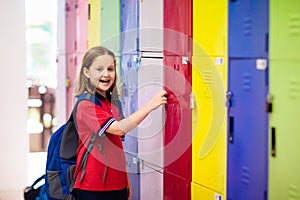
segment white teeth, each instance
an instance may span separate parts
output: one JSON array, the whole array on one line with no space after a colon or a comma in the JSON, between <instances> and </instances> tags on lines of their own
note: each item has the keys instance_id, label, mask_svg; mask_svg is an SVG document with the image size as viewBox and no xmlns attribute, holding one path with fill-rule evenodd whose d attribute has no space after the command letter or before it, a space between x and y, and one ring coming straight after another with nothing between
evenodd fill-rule
<instances>
[{"instance_id":1,"label":"white teeth","mask_svg":"<svg viewBox=\"0 0 300 200\"><path fill-rule=\"evenodd\" d=\"M100 82L104 83L108 83L110 81L108 80L100 80Z\"/></svg>"}]
</instances>

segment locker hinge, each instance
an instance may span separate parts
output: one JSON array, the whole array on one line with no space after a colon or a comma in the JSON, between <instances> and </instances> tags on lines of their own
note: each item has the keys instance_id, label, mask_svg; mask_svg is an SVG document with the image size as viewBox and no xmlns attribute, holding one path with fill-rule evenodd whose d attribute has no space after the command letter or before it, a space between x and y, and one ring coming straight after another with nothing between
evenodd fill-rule
<instances>
[{"instance_id":1,"label":"locker hinge","mask_svg":"<svg viewBox=\"0 0 300 200\"><path fill-rule=\"evenodd\" d=\"M266 112L271 113L272 111L272 99L273 99L271 95L269 94L268 94L266 102Z\"/></svg>"},{"instance_id":2,"label":"locker hinge","mask_svg":"<svg viewBox=\"0 0 300 200\"><path fill-rule=\"evenodd\" d=\"M194 109L195 105L195 102L194 95L192 92L190 95L190 109Z\"/></svg>"},{"instance_id":3,"label":"locker hinge","mask_svg":"<svg viewBox=\"0 0 300 200\"><path fill-rule=\"evenodd\" d=\"M227 108L228 106L228 108L232 106L232 101L233 93L231 91L227 91L226 94L226 102L225 103Z\"/></svg>"}]
</instances>

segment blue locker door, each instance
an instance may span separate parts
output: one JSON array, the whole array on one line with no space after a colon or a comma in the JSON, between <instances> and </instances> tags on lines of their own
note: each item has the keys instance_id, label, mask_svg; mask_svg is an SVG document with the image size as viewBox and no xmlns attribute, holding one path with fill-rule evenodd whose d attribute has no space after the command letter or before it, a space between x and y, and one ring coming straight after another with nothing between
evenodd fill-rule
<instances>
[{"instance_id":1,"label":"blue locker door","mask_svg":"<svg viewBox=\"0 0 300 200\"><path fill-rule=\"evenodd\" d=\"M268 140L268 115L265 109L265 104L268 90L267 81L267 75L266 60L256 59L250 59L238 60L231 59L229 63L229 90L231 94L228 123L228 166L227 190L228 200L265 200L267 193L267 182Z\"/></svg>"},{"instance_id":2,"label":"blue locker door","mask_svg":"<svg viewBox=\"0 0 300 200\"><path fill-rule=\"evenodd\" d=\"M138 91L138 78L137 69L136 71L137 65L135 61L136 57L136 56L132 54L132 55L128 54L128 55L125 54L121 56L122 63L121 68L122 66L121 70L122 78L121 76L122 94L122 106L125 118L126 117L130 115L136 111L137 109L138 101L137 103L138 97L137 95ZM125 138L124 145L125 150L130 152L131 153L137 153L138 149L137 144L137 131L138 130L134 129L133 130L126 134Z\"/></svg>"},{"instance_id":3,"label":"blue locker door","mask_svg":"<svg viewBox=\"0 0 300 200\"><path fill-rule=\"evenodd\" d=\"M269 19L269 0L236 0L234 1L229 1L229 22L228 20L229 25L228 29L229 33L228 35L229 49L229 57L243 57L250 58L263 57L267 56L268 52L268 41Z\"/></svg>"},{"instance_id":4,"label":"blue locker door","mask_svg":"<svg viewBox=\"0 0 300 200\"><path fill-rule=\"evenodd\" d=\"M138 12L139 6L139 1L137 0L121 0L121 53L124 54L129 54L136 53L138 49L138 16L139 10Z\"/></svg>"},{"instance_id":5,"label":"blue locker door","mask_svg":"<svg viewBox=\"0 0 300 200\"><path fill-rule=\"evenodd\" d=\"M121 57L121 72L122 76L120 80L121 80L122 90L122 106L125 118L137 110L138 101L137 103L138 96L137 95L138 76L137 78L136 62L133 60L137 57L133 54L122 54ZM126 153L127 166L131 183L133 189L133 193L132 200L138 200L140 195L140 191L139 187L140 183L139 170L139 160L137 157L138 150L138 146L137 129L133 129L133 130L126 134L123 143L124 149Z\"/></svg>"}]
</instances>

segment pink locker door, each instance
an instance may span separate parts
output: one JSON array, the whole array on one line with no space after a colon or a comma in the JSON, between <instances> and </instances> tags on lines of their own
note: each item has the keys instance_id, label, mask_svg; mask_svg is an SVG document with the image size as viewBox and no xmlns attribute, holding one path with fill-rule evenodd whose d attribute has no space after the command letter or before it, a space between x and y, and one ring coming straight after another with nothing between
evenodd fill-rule
<instances>
[{"instance_id":1,"label":"pink locker door","mask_svg":"<svg viewBox=\"0 0 300 200\"><path fill-rule=\"evenodd\" d=\"M168 104L166 107L166 115L164 141L165 142L164 149L164 171L172 173L187 180L191 180L191 144L192 140L191 119L190 97L191 91L191 64L182 61L184 57L178 56L165 56L164 59L164 77L165 87L168 92Z\"/></svg>"},{"instance_id":2,"label":"pink locker door","mask_svg":"<svg viewBox=\"0 0 300 200\"><path fill-rule=\"evenodd\" d=\"M84 54L82 53L74 53L72 54L67 54L66 59L67 69L66 71L67 77L66 81L67 89L66 95L67 99L67 116L68 118L70 113L71 113L73 106L75 102L74 91L75 81L78 69L80 68L81 61Z\"/></svg>"},{"instance_id":3,"label":"pink locker door","mask_svg":"<svg viewBox=\"0 0 300 200\"><path fill-rule=\"evenodd\" d=\"M184 0L186 1L178 0L164 0L164 55L180 55L187 56L191 50L192 40L192 0Z\"/></svg>"},{"instance_id":4,"label":"pink locker door","mask_svg":"<svg viewBox=\"0 0 300 200\"><path fill-rule=\"evenodd\" d=\"M80 53L84 53L87 50L88 46L88 0L77 0L76 19L76 52Z\"/></svg>"},{"instance_id":5,"label":"pink locker door","mask_svg":"<svg viewBox=\"0 0 300 200\"><path fill-rule=\"evenodd\" d=\"M66 89L67 87L66 94L66 107L67 105L66 114L67 115L66 117L68 118L72 110L74 100L73 95L74 83L75 75L76 63L77 63L76 58L76 54L74 53L70 53L66 55Z\"/></svg>"},{"instance_id":6,"label":"pink locker door","mask_svg":"<svg viewBox=\"0 0 300 200\"><path fill-rule=\"evenodd\" d=\"M164 172L164 200L187 200L191 199L191 192L190 185L190 181L187 180L173 174L166 172Z\"/></svg>"},{"instance_id":7,"label":"pink locker door","mask_svg":"<svg viewBox=\"0 0 300 200\"><path fill-rule=\"evenodd\" d=\"M66 52L67 54L74 53L76 50L76 30L77 32L76 25L76 9L77 5L76 0L66 0L66 34Z\"/></svg>"}]
</instances>

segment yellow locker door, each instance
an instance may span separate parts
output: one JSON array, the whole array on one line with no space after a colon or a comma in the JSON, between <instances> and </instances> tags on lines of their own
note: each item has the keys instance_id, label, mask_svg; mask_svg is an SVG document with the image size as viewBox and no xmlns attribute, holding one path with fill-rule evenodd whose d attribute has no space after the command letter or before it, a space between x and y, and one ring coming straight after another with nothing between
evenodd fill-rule
<instances>
[{"instance_id":1,"label":"yellow locker door","mask_svg":"<svg viewBox=\"0 0 300 200\"><path fill-rule=\"evenodd\" d=\"M88 33L88 48L90 48L96 46L100 44L100 0L89 0L89 8Z\"/></svg>"},{"instance_id":2,"label":"yellow locker door","mask_svg":"<svg viewBox=\"0 0 300 200\"><path fill-rule=\"evenodd\" d=\"M214 0L208 1L202 0L193 1L193 55L198 56L204 56L208 55L217 57L226 55L227 50L227 24L228 8L226 0Z\"/></svg>"},{"instance_id":3,"label":"yellow locker door","mask_svg":"<svg viewBox=\"0 0 300 200\"><path fill-rule=\"evenodd\" d=\"M227 88L227 31L228 27L227 22L228 8L226 0L216 0L208 1L200 0L193 2L193 57L192 86L195 104L192 117L193 125L192 162L192 199L203 199L207 200L222 199L226 199L226 152L227 148L226 143L226 122L227 110L225 104L225 95Z\"/></svg>"},{"instance_id":4,"label":"yellow locker door","mask_svg":"<svg viewBox=\"0 0 300 200\"><path fill-rule=\"evenodd\" d=\"M207 191L212 191L225 197L226 187L226 120L225 94L226 78L226 68L227 62L225 59L221 60L219 58L209 57L205 57L195 56L192 61L193 65L192 78L192 88L194 96L194 108L192 112L193 139L192 146L192 182L197 185L207 188L207 190L199 190L203 192ZM196 194L192 194L193 197L199 196L199 192Z\"/></svg>"}]
</instances>

